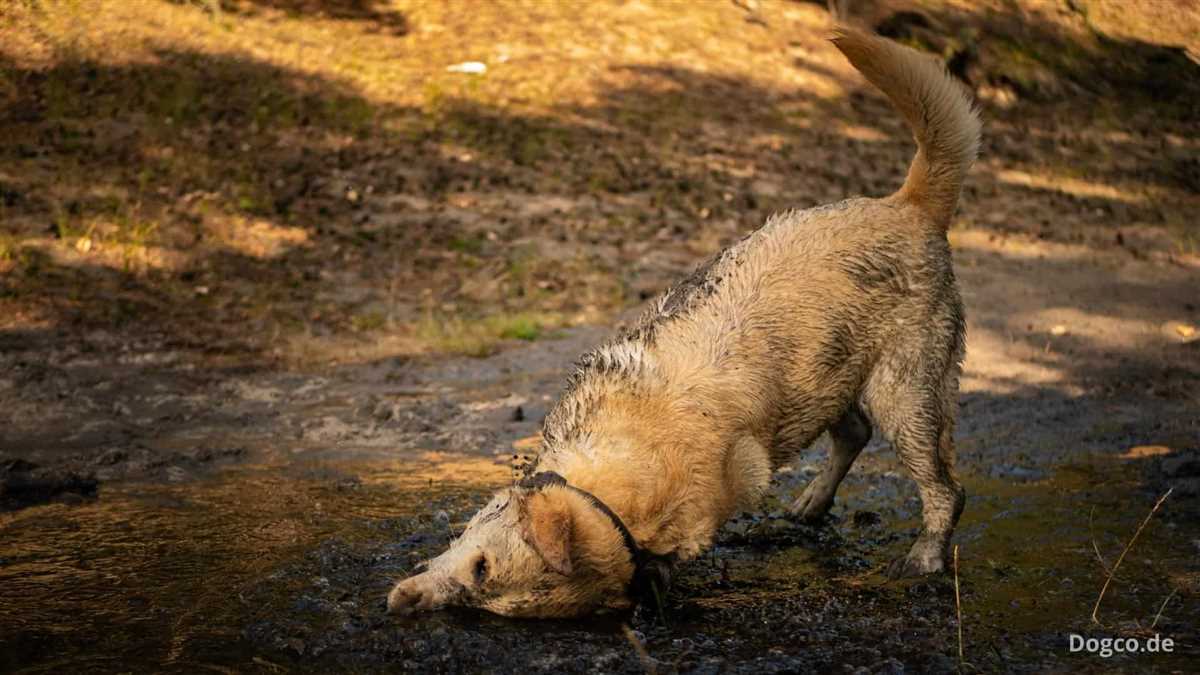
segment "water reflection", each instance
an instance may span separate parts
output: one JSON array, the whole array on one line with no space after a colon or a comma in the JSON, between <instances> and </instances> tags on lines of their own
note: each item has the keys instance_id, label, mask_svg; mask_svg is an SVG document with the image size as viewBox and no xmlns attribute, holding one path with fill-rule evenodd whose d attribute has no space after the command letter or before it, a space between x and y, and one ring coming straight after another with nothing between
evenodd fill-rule
<instances>
[{"instance_id":1,"label":"water reflection","mask_svg":"<svg viewBox=\"0 0 1200 675\"><path fill-rule=\"evenodd\" d=\"M190 484L121 484L103 487L101 498L78 505L53 504L0 515L0 670L153 669L163 666L234 665L252 660L240 633L249 615L287 611L294 598L265 598L253 589L288 561L300 558L331 536L350 543L380 537L380 522L425 512L432 497L468 499L508 480L509 469L489 459L430 453L413 461L331 465L241 466Z\"/></svg>"}]
</instances>

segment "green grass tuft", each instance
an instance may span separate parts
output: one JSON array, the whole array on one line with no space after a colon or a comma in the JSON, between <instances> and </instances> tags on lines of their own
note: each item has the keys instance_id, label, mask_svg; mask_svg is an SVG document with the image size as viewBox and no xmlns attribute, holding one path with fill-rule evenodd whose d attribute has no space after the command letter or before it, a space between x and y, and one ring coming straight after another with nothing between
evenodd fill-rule
<instances>
[{"instance_id":1,"label":"green grass tuft","mask_svg":"<svg viewBox=\"0 0 1200 675\"><path fill-rule=\"evenodd\" d=\"M430 350L442 353L457 354L479 357L489 356L497 351L501 342L505 340L535 341L545 336L548 330L564 325L562 317L552 314L522 312L513 314L488 316L477 318L465 318L458 316L428 315L415 326L416 335Z\"/></svg>"}]
</instances>

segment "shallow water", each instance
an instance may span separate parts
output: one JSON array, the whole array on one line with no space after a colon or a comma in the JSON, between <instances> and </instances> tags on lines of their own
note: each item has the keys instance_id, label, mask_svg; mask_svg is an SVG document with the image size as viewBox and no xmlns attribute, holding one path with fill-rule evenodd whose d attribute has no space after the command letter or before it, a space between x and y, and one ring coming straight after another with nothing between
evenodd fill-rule
<instances>
[{"instance_id":1,"label":"shallow water","mask_svg":"<svg viewBox=\"0 0 1200 675\"><path fill-rule=\"evenodd\" d=\"M430 461L331 465L323 463L229 468L214 477L187 483L119 484L104 487L100 498L76 504L53 504L0 515L0 587L5 589L0 611L0 670L14 670L37 663L37 669L196 667L205 664L251 664L258 648L242 635L248 617L287 612L295 600L282 593L273 598L257 591L259 586L330 539L353 544L395 537L393 529L404 515L424 512L433 503L456 506L467 488L503 480L508 470L483 460L461 461L430 455ZM464 483L445 484L447 472L454 472ZM387 564L381 564L379 582L386 586Z\"/></svg>"},{"instance_id":2,"label":"shallow water","mask_svg":"<svg viewBox=\"0 0 1200 675\"><path fill-rule=\"evenodd\" d=\"M383 614L383 599L392 581L441 548L491 489L511 479L510 469L492 458L428 453L409 461L329 459L232 466L199 481L105 484L98 499L43 505L0 515L0 669L4 671L370 669L389 667L428 670L640 671L645 666L620 626L624 621L660 670L819 670L849 663L876 671L957 669L958 645L953 576L889 584L878 574L884 563L910 544L919 508L909 481L870 458L849 477L829 528L797 526L784 516L781 499L805 481L805 471L782 472L764 510L730 523L712 553L686 565L661 608L644 608L631 616L574 622L513 621L458 611L399 620ZM1104 576L1092 541L1110 566L1154 502L1154 486L1128 464L1101 462L1061 469L1038 482L966 479L972 496L958 536L966 662L982 670L1096 668L1168 671L1195 663L1200 615L1195 597L1200 544L1194 496L1166 503L1124 562L1101 608L1102 627L1091 625L1091 611ZM1068 653L1067 634L1172 637L1176 653L1109 658ZM1145 630L1170 592L1176 592L1153 631Z\"/></svg>"}]
</instances>

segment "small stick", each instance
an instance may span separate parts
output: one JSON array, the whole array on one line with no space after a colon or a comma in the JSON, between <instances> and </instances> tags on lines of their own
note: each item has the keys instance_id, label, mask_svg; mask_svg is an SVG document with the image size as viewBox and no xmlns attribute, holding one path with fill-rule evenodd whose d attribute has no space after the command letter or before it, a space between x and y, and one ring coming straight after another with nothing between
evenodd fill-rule
<instances>
[{"instance_id":1,"label":"small stick","mask_svg":"<svg viewBox=\"0 0 1200 675\"><path fill-rule=\"evenodd\" d=\"M624 634L627 639L631 644L638 655L647 673L651 675L656 675L657 670L655 661L650 656L644 646L627 623L622 623L621 627Z\"/></svg>"},{"instance_id":2,"label":"small stick","mask_svg":"<svg viewBox=\"0 0 1200 675\"><path fill-rule=\"evenodd\" d=\"M1179 589L1175 588L1172 591L1164 601L1156 615L1149 629L1153 630L1160 619L1165 608L1174 597Z\"/></svg>"},{"instance_id":3,"label":"small stick","mask_svg":"<svg viewBox=\"0 0 1200 675\"><path fill-rule=\"evenodd\" d=\"M279 665L257 656L252 659L253 662L265 667L274 672L287 672L287 669Z\"/></svg>"},{"instance_id":4,"label":"small stick","mask_svg":"<svg viewBox=\"0 0 1200 675\"><path fill-rule=\"evenodd\" d=\"M958 643L959 663L961 667L964 662L964 652L963 629L958 568L958 562L959 558L958 553L959 546L955 544L953 551L954 575L957 620L958 636Z\"/></svg>"},{"instance_id":5,"label":"small stick","mask_svg":"<svg viewBox=\"0 0 1200 675\"><path fill-rule=\"evenodd\" d=\"M1098 617L1098 610L1115 573L1121 564L1124 558L1131 548L1144 528L1166 499L1173 491L1173 486L1160 497L1134 534L1108 573L1107 577L1094 606L1092 614L1092 619L1095 624L1100 625Z\"/></svg>"},{"instance_id":6,"label":"small stick","mask_svg":"<svg viewBox=\"0 0 1200 675\"><path fill-rule=\"evenodd\" d=\"M1099 549L1095 538L1093 524L1094 519L1095 505L1093 505L1089 517L1089 533L1093 549L1099 562L1106 573L1110 573L1110 569L1103 557Z\"/></svg>"}]
</instances>

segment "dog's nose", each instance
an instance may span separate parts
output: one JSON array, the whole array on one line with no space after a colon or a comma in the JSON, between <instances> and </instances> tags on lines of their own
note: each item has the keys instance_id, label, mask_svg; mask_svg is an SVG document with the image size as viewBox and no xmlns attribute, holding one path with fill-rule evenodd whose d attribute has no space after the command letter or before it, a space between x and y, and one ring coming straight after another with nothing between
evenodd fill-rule
<instances>
[{"instance_id":1,"label":"dog's nose","mask_svg":"<svg viewBox=\"0 0 1200 675\"><path fill-rule=\"evenodd\" d=\"M404 614L410 612L419 602L421 597L420 593L406 589L401 586L398 586L392 590L387 599L387 610L389 614Z\"/></svg>"},{"instance_id":2,"label":"dog's nose","mask_svg":"<svg viewBox=\"0 0 1200 675\"><path fill-rule=\"evenodd\" d=\"M411 581L408 580L399 584L392 590L387 599L387 611L391 614L407 614L416 610L429 608L431 598L427 597L427 593Z\"/></svg>"}]
</instances>

